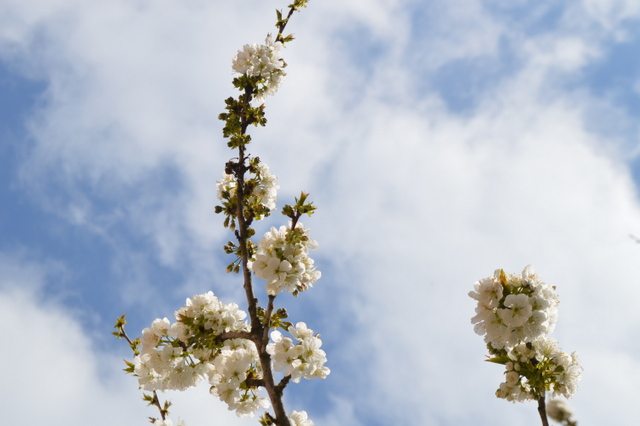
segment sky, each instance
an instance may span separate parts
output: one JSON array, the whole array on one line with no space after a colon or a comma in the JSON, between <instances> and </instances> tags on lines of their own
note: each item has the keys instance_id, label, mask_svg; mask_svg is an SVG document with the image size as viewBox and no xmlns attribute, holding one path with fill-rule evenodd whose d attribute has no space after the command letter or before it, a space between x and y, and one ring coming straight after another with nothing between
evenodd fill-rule
<instances>
[{"instance_id":1,"label":"sky","mask_svg":"<svg viewBox=\"0 0 640 426\"><path fill-rule=\"evenodd\" d=\"M502 367L485 362L485 344L473 331L474 301L467 296L474 283L499 268L515 274L531 263L543 280L556 286L561 302L554 336L566 352L578 351L584 371L578 392L570 401L580 426L628 425L640 422L640 325L639 246L631 236L640 236L640 119L640 3L634 0L461 0L313 0L287 27L297 38L283 51L288 73L278 94L266 100L267 127L252 130L251 153L261 158L279 179L279 207L304 190L319 208L315 215L303 221L320 245L313 255L323 279L297 298L282 294L276 303L322 336L331 373L326 380L306 381L286 388L286 409L306 410L318 426L438 425L475 426L527 426L540 424L534 402L511 404L493 395L503 377ZM211 290L224 301L246 306L238 277L223 273L228 260L221 247L230 237L215 212L216 184L233 153L226 146L217 117L232 89L231 59L245 43L261 43L275 22L274 10L287 4L269 0L206 1L202 0L3 0L0 4L0 328L6 347L0 354L1 423L16 425L141 425L157 413L143 402L135 379L121 371L130 355L128 345L110 335L116 318L127 313L129 334L137 335L156 318L170 317L192 296ZM183 418L191 426L252 425L257 419L239 419L204 387L166 396L173 401L172 419ZM258 235L287 221L276 214L257 226Z\"/></svg>"}]
</instances>

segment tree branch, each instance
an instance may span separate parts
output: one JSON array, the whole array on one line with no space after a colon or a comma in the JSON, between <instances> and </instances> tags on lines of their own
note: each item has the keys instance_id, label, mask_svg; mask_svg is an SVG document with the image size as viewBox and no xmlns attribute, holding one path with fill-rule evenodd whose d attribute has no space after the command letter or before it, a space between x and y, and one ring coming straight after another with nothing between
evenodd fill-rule
<instances>
[{"instance_id":1,"label":"tree branch","mask_svg":"<svg viewBox=\"0 0 640 426\"><path fill-rule=\"evenodd\" d=\"M545 399L545 395L543 394L538 400L538 411L541 418L542 424L544 426L549 426L548 418L547 417Z\"/></svg>"}]
</instances>

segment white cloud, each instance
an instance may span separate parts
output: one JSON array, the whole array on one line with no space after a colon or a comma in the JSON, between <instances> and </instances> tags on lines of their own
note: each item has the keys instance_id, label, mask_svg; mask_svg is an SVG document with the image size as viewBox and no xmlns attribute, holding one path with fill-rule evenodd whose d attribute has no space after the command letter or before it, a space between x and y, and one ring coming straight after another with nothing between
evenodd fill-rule
<instances>
[{"instance_id":1,"label":"white cloud","mask_svg":"<svg viewBox=\"0 0 640 426\"><path fill-rule=\"evenodd\" d=\"M584 0L581 5L590 19L600 24L606 30L619 36L624 33L620 30L620 25L630 20L637 20L640 15L640 5L636 2L632 0Z\"/></svg>"}]
</instances>

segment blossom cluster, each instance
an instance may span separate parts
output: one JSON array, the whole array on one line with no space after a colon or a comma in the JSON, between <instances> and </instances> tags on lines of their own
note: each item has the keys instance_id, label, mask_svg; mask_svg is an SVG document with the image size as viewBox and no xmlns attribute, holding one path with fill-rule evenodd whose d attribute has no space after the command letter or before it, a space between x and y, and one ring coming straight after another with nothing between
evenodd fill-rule
<instances>
[{"instance_id":1,"label":"blossom cluster","mask_svg":"<svg viewBox=\"0 0 640 426\"><path fill-rule=\"evenodd\" d=\"M255 176L247 181L252 191L247 196L246 201L248 205L260 205L267 211L273 211L276 207L277 192L280 186L277 183L277 177L271 173L268 166L264 163L259 163L251 170ZM222 201L225 199L235 199L237 188L237 181L235 175L224 172L222 179L216 182L217 192L217 198ZM265 212L256 211L255 219L260 220L264 218Z\"/></svg>"},{"instance_id":2,"label":"blossom cluster","mask_svg":"<svg viewBox=\"0 0 640 426\"><path fill-rule=\"evenodd\" d=\"M228 405L230 410L235 410L238 417L253 417L256 410L270 406L268 399L258 395L257 388L247 386L245 382L249 377L257 378L262 376L257 351L253 342L245 339L233 339L224 341L224 346L213 361L213 368L209 375L209 381L212 386L210 392Z\"/></svg>"},{"instance_id":3,"label":"blossom cluster","mask_svg":"<svg viewBox=\"0 0 640 426\"><path fill-rule=\"evenodd\" d=\"M253 417L257 410L270 406L269 400L258 393L259 382L262 378L262 370L255 344L250 340L237 335L249 332L250 328L245 319L247 314L234 303L224 304L211 292L187 298L186 304L175 313L176 322L172 323L166 318L154 320L150 327L144 329L140 343L140 354L134 358L133 373L137 376L140 387L148 391L185 390L204 380L209 380L211 394L217 397L240 417ZM297 340L296 345L289 337L283 337L279 331L273 331L271 335L273 342L267 345L267 352L271 355L274 368L278 371L285 370L285 375L289 375L294 382L299 382L301 378L325 378L331 370L324 366L327 360L325 352L320 348L323 342L302 322L288 328L289 333ZM292 425L313 426L306 413L293 411L289 416ZM156 424L170 426L172 420L156 420ZM230 333L226 339L218 338L222 333Z\"/></svg>"},{"instance_id":4,"label":"blossom cluster","mask_svg":"<svg viewBox=\"0 0 640 426\"><path fill-rule=\"evenodd\" d=\"M150 328L145 328L142 333L140 354L134 358L134 374L138 377L138 381L141 388L148 391L176 389L183 390L195 386L207 373L207 365L193 362L192 353L181 346L178 339L179 329L177 322L171 325L168 318L154 320Z\"/></svg>"},{"instance_id":5,"label":"blossom cluster","mask_svg":"<svg viewBox=\"0 0 640 426\"><path fill-rule=\"evenodd\" d=\"M207 378L212 386L211 393L218 397L240 416L253 416L255 411L266 404L266 399L257 396L257 389L246 385L245 381L250 375L255 378L261 378L261 371L257 352L254 343L245 339L230 339L218 341L217 336L226 332L249 332L249 325L245 322L246 312L239 310L235 303L223 304L211 291L186 300L186 305L178 310L175 315L177 321L171 324L167 318L154 320L151 327L143 329L140 354L134 358L134 373L138 378L140 387L148 391L161 390L185 390L194 386L202 380Z\"/></svg>"},{"instance_id":6,"label":"blossom cluster","mask_svg":"<svg viewBox=\"0 0 640 426\"><path fill-rule=\"evenodd\" d=\"M279 41L274 42L272 37L269 33L266 38L264 44L248 44L244 45L242 50L238 51L232 62L232 68L234 72L251 77L260 77L261 84L255 94L254 99L261 101L268 96L273 95L280 86L283 78L286 74L283 70L286 64L279 54L283 44Z\"/></svg>"},{"instance_id":7,"label":"blossom cluster","mask_svg":"<svg viewBox=\"0 0 640 426\"><path fill-rule=\"evenodd\" d=\"M537 399L547 390L553 390L554 396L561 395L568 398L576 392L578 384L581 378L582 368L579 363L577 353L568 354L563 352L558 346L556 341L552 338L544 337L534 342L526 343L521 343L508 351L505 374L506 378L497 391L496 396L513 402Z\"/></svg>"},{"instance_id":8,"label":"blossom cluster","mask_svg":"<svg viewBox=\"0 0 640 426\"><path fill-rule=\"evenodd\" d=\"M327 360L325 352L321 349L322 342L318 335L314 335L312 330L307 328L306 323L300 322L293 326L288 327L288 331L298 342L294 344L292 338L284 337L280 331L276 330L271 333L271 338L274 343L267 344L267 351L271 356L276 371L284 371L284 376L290 376L292 381L297 383L302 378L308 379L319 378L325 378L330 373L330 369L324 365Z\"/></svg>"},{"instance_id":9,"label":"blossom cluster","mask_svg":"<svg viewBox=\"0 0 640 426\"><path fill-rule=\"evenodd\" d=\"M554 330L557 319L557 311L558 299L554 287L543 282L535 275L531 266L527 266L520 275L508 275L502 270L496 270L493 277L487 277L475 283L474 290L468 294L477 301L476 314L472 319L472 323L476 324L474 329L477 334L484 335L485 341L495 349L510 348L523 341L532 341Z\"/></svg>"},{"instance_id":10,"label":"blossom cluster","mask_svg":"<svg viewBox=\"0 0 640 426\"><path fill-rule=\"evenodd\" d=\"M310 288L321 276L321 272L316 270L313 259L308 256L309 250L317 248L318 243L308 236L308 229L298 222L294 228L283 226L278 229L272 227L258 243L258 247L255 259L250 266L257 277L267 281L266 290L269 295L276 295L284 290L295 295Z\"/></svg>"},{"instance_id":11,"label":"blossom cluster","mask_svg":"<svg viewBox=\"0 0 640 426\"><path fill-rule=\"evenodd\" d=\"M547 336L556 327L558 298L554 287L541 281L531 266L526 266L520 275L512 274L508 275L502 270L496 270L493 276L482 279L475 283L474 290L468 295L477 301L476 313L472 320L476 334L483 335L490 354L494 356L489 361L505 365L505 382L501 383L495 395L513 402L537 399L544 396L546 391L553 389L555 395L571 396L577 389L582 370L575 352L570 355L562 351L555 340Z\"/></svg>"}]
</instances>

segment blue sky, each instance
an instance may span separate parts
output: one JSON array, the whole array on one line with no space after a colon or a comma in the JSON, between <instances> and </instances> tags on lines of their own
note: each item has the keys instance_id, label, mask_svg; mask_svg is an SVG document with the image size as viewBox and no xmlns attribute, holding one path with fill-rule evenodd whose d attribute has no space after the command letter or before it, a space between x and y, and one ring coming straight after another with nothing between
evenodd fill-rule
<instances>
[{"instance_id":1,"label":"blue sky","mask_svg":"<svg viewBox=\"0 0 640 426\"><path fill-rule=\"evenodd\" d=\"M630 0L530 1L315 0L289 24L297 39L284 51L288 74L279 93L266 101L268 126L254 131L252 149L280 179L279 206L307 190L320 210L305 222L320 245L314 256L324 278L300 298L280 297L294 321L304 321L322 336L332 372L326 381L311 381L288 387L287 409L307 410L318 426L359 425L538 425L535 404L511 404L493 397L502 375L501 368L484 362L484 344L471 325L475 304L467 295L475 281L500 268L516 273L529 263L558 290L561 302L555 336L566 351L578 351L585 369L578 393L571 401L580 425L630 425L640 420L639 288L636 270L640 248L628 235L640 235L639 170L640 55L640 3ZM120 371L129 348L109 335L116 317L126 312L134 335L158 317L171 317L189 296L211 290L226 301L243 302L239 280L225 274L222 246L229 238L214 210L215 184L232 153L226 147L217 118L232 91L230 59L243 44L261 42L272 27L278 2L258 0L227 2L4 0L0 5L0 322L10 348L1 354L0 395L6 424L139 425L155 412L142 404L135 380ZM203 388L172 396L175 415L191 425L250 425L257 421L237 418ZM277 215L264 223L258 234L281 223Z\"/></svg>"}]
</instances>

